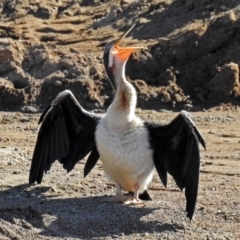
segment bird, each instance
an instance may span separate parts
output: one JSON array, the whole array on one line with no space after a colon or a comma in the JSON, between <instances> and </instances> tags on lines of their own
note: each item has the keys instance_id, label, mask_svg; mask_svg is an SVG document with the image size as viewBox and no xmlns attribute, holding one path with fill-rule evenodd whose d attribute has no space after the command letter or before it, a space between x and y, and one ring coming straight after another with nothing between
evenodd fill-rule
<instances>
[{"instance_id":1,"label":"bird","mask_svg":"<svg viewBox=\"0 0 240 240\"><path fill-rule=\"evenodd\" d=\"M172 176L180 190L185 192L187 218L192 219L197 199L200 167L200 144L206 149L205 141L192 119L190 114L183 110L169 123L152 122L139 117L135 113L137 101L137 94L135 88L127 79L125 75L125 66L131 54L143 47L124 47L120 46L123 40L134 26L132 26L121 38L108 42L104 49L103 60L108 79L113 89L114 95L112 102L104 114L100 115L86 110L81 105L70 90L61 91L41 115L39 121L40 126L32 158L29 176L29 184L42 182L43 175L49 171L53 163L57 160L62 164L63 168L70 172L78 162L86 157L86 162L84 168L84 177L86 177L100 159L104 173L108 180L116 184L116 195L109 198L110 202L139 205L144 204L143 200L150 200L151 198L147 190L148 186L152 180L155 169L164 186L167 187L168 173Z\"/></svg>"}]
</instances>

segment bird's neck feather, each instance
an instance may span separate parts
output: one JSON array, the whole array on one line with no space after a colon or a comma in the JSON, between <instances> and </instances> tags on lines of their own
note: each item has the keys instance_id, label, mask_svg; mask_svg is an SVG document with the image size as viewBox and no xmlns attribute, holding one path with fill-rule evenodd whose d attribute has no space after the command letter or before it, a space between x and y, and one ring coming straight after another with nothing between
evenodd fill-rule
<instances>
[{"instance_id":1,"label":"bird's neck feather","mask_svg":"<svg viewBox=\"0 0 240 240\"><path fill-rule=\"evenodd\" d=\"M117 90L114 99L113 103L112 103L107 112L108 116L113 115L114 119L119 119L119 122L124 122L124 120L128 122L133 120L132 119L134 118L135 114L135 110L137 102L137 96L136 91L132 84L126 80L125 73L125 69L126 61L121 61L123 62L117 62L117 64L115 64L114 74L115 78L114 80L116 84Z\"/></svg>"}]
</instances>

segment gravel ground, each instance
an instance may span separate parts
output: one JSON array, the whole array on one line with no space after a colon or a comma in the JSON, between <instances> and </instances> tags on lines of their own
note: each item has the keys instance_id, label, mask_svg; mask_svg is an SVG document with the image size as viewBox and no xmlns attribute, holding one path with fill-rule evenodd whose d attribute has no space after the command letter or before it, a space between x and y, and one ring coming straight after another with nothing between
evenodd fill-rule
<instances>
[{"instance_id":1,"label":"gravel ground","mask_svg":"<svg viewBox=\"0 0 240 240\"><path fill-rule=\"evenodd\" d=\"M194 217L192 221L187 220L184 212L185 204L184 194L178 190L173 180L169 177L168 188L164 188L156 173L149 189L153 201L146 202L146 207L127 206L120 204L110 204L103 201L104 197L114 195L116 187L105 178L100 161L87 178L83 178L84 161L77 164L74 170L67 175L57 161L51 170L50 174L45 175L41 185L28 186L28 177L31 158L37 134L37 121L40 114L24 114L16 112L10 113L0 113L0 153L1 157L0 168L0 239L150 239L240 239L240 134L239 125L240 114L238 108L226 107L193 113L195 122L201 131L206 141L207 151L201 150L201 168L199 194ZM138 113L145 118L158 121L169 122L177 113L166 111L143 111L139 109Z\"/></svg>"}]
</instances>

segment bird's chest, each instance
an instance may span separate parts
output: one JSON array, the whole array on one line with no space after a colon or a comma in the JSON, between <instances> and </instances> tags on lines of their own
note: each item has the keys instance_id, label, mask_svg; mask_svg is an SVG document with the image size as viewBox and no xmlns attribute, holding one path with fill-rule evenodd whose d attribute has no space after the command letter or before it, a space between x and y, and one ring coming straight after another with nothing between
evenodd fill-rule
<instances>
[{"instance_id":1,"label":"bird's chest","mask_svg":"<svg viewBox=\"0 0 240 240\"><path fill-rule=\"evenodd\" d=\"M121 128L115 128L107 124L107 121L102 120L98 126L96 133L96 140L98 149L103 165L107 165L113 168L115 167L119 169L122 168L128 169L129 171L133 170L137 168L136 166L142 165L152 157L152 153L149 147L148 137L147 132L143 125L134 123L130 123L125 126Z\"/></svg>"}]
</instances>

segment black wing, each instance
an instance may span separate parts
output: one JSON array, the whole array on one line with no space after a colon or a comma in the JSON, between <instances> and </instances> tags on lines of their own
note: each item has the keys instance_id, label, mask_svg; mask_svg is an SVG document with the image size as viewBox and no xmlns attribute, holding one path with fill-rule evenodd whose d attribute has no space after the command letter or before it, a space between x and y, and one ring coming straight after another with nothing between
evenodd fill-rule
<instances>
[{"instance_id":1,"label":"black wing","mask_svg":"<svg viewBox=\"0 0 240 240\"><path fill-rule=\"evenodd\" d=\"M181 190L185 189L185 194L187 202L186 205L187 217L192 218L194 211L197 197L199 177L200 160L199 141L206 150L205 143L200 133L186 111L182 111L170 124L162 126L158 124L145 122L145 125L149 132L151 147L154 151L153 156L155 166L159 176L164 185L167 186L167 172L172 175L176 182L176 183Z\"/></svg>"},{"instance_id":2,"label":"black wing","mask_svg":"<svg viewBox=\"0 0 240 240\"><path fill-rule=\"evenodd\" d=\"M94 149L93 154L90 154L85 167L85 176L89 173L99 159L99 155L97 151L95 140L95 134L96 126L100 118L101 117L91 114L83 109L70 91L66 90L66 91L61 92L48 108L44 111L39 120L42 124L39 131L36 144L34 151L30 170L29 183L33 183L36 181L41 184L44 171L45 173L51 168L51 164L56 160L63 164L64 170L71 171L77 162L82 159L90 152Z\"/></svg>"}]
</instances>

